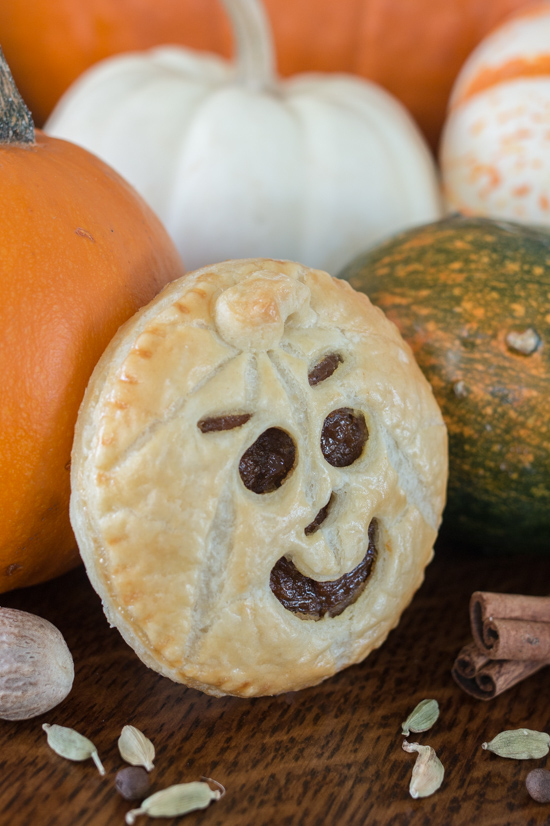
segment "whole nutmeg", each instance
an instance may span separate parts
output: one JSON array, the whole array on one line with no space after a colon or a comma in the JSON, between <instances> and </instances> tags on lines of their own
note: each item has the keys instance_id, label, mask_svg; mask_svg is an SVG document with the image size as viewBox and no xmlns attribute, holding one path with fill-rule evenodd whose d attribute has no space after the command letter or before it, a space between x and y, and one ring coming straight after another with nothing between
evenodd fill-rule
<instances>
[{"instance_id":1,"label":"whole nutmeg","mask_svg":"<svg viewBox=\"0 0 550 826\"><path fill-rule=\"evenodd\" d=\"M23 720L37 716L57 706L70 692L74 678L74 666L72 656L60 631L45 619L23 611L7 608L0 608L0 720Z\"/></svg>"},{"instance_id":2,"label":"whole nutmeg","mask_svg":"<svg viewBox=\"0 0 550 826\"><path fill-rule=\"evenodd\" d=\"M529 794L535 801L542 803L550 803L550 770L540 768L530 771L526 778L526 787Z\"/></svg>"},{"instance_id":3,"label":"whole nutmeg","mask_svg":"<svg viewBox=\"0 0 550 826\"><path fill-rule=\"evenodd\" d=\"M150 781L148 773L144 768L136 766L131 766L120 770L117 774L115 780L115 786L120 795L127 800L141 800L147 796L150 786Z\"/></svg>"}]
</instances>

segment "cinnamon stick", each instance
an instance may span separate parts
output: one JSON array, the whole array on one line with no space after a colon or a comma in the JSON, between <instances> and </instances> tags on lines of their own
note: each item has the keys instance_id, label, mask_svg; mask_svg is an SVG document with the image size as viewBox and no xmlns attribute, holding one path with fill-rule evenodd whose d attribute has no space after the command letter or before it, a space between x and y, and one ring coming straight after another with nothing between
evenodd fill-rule
<instances>
[{"instance_id":1,"label":"cinnamon stick","mask_svg":"<svg viewBox=\"0 0 550 826\"><path fill-rule=\"evenodd\" d=\"M512 594L503 594L484 592L475 592L470 599L470 615L472 634L476 645L488 658L524 661L550 661L550 597L535 597Z\"/></svg>"},{"instance_id":2,"label":"cinnamon stick","mask_svg":"<svg viewBox=\"0 0 550 826\"><path fill-rule=\"evenodd\" d=\"M455 661L453 668L459 676L465 679L473 679L478 672L490 661L485 654L481 653L473 641L464 646L459 653Z\"/></svg>"},{"instance_id":3,"label":"cinnamon stick","mask_svg":"<svg viewBox=\"0 0 550 826\"><path fill-rule=\"evenodd\" d=\"M484 643L482 650L489 658L524 661L550 661L550 623L498 618L484 621L482 634Z\"/></svg>"},{"instance_id":4,"label":"cinnamon stick","mask_svg":"<svg viewBox=\"0 0 550 826\"><path fill-rule=\"evenodd\" d=\"M478 650L474 642L462 648L456 659L451 672L454 680L469 695L482 700L491 700L523 680L535 673L549 663L539 661L491 660Z\"/></svg>"}]
</instances>

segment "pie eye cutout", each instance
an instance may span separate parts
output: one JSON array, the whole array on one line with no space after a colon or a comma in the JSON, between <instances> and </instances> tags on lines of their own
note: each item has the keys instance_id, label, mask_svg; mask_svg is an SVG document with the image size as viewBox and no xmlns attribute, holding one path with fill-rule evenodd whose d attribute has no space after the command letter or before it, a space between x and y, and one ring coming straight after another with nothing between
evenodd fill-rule
<instances>
[{"instance_id":1,"label":"pie eye cutout","mask_svg":"<svg viewBox=\"0 0 550 826\"><path fill-rule=\"evenodd\" d=\"M361 455L369 435L364 415L360 412L347 408L340 408L331 412L325 419L322 430L320 443L323 456L329 464L335 467L347 467L357 460Z\"/></svg>"},{"instance_id":2,"label":"pie eye cutout","mask_svg":"<svg viewBox=\"0 0 550 826\"><path fill-rule=\"evenodd\" d=\"M340 614L359 597L365 587L376 560L378 552L376 540L377 534L377 520L372 519L368 529L369 544L364 559L352 570L336 580L321 582L305 576L297 569L293 562L285 557L280 558L270 572L270 588L284 608L294 613L301 618L317 620L326 616L334 617Z\"/></svg>"},{"instance_id":3,"label":"pie eye cutout","mask_svg":"<svg viewBox=\"0 0 550 826\"><path fill-rule=\"evenodd\" d=\"M211 417L200 420L197 424L198 428L204 433L220 431L224 431L240 427L250 420L252 414L234 414L232 415L225 415L217 417Z\"/></svg>"},{"instance_id":4,"label":"pie eye cutout","mask_svg":"<svg viewBox=\"0 0 550 826\"><path fill-rule=\"evenodd\" d=\"M327 379L332 375L343 360L339 354L329 354L320 361L312 368L308 374L308 381L310 386L314 386Z\"/></svg>"},{"instance_id":5,"label":"pie eye cutout","mask_svg":"<svg viewBox=\"0 0 550 826\"><path fill-rule=\"evenodd\" d=\"M239 472L244 485L248 489L258 494L273 492L281 486L295 465L296 453L296 448L293 440L289 434L278 428L269 428L261 434L258 438L245 452L240 459Z\"/></svg>"}]
</instances>

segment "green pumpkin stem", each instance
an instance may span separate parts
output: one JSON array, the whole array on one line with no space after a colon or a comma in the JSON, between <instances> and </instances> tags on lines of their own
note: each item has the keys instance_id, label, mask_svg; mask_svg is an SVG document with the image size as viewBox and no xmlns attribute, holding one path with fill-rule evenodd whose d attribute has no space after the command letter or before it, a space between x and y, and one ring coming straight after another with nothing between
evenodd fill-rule
<instances>
[{"instance_id":1,"label":"green pumpkin stem","mask_svg":"<svg viewBox=\"0 0 550 826\"><path fill-rule=\"evenodd\" d=\"M272 37L268 19L261 0L222 0L222 4L231 20L236 46L236 57L237 79L249 88L264 89L274 88L276 84L274 50Z\"/></svg>"},{"instance_id":2,"label":"green pumpkin stem","mask_svg":"<svg viewBox=\"0 0 550 826\"><path fill-rule=\"evenodd\" d=\"M0 144L35 144L35 130L31 114L24 102L16 86L12 75L1 49L0 50Z\"/></svg>"}]
</instances>

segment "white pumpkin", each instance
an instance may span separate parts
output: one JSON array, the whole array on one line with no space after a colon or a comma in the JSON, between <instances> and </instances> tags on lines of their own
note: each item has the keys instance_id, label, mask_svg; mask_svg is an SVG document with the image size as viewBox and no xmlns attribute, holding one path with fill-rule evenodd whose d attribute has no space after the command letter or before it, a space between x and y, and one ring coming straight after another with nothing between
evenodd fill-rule
<instances>
[{"instance_id":1,"label":"white pumpkin","mask_svg":"<svg viewBox=\"0 0 550 826\"><path fill-rule=\"evenodd\" d=\"M434 162L416 125L401 104L375 84L345 75L302 74L282 83L274 76L272 43L263 8L257 0L223 0L234 26L237 56L233 66L220 58L174 47L158 48L146 53L117 56L90 69L66 92L46 125L46 132L82 145L113 166L145 197L169 230L188 268L195 268L229 258L264 256L293 259L334 273L371 243L406 227L437 219L442 212Z\"/></svg>"},{"instance_id":2,"label":"white pumpkin","mask_svg":"<svg viewBox=\"0 0 550 826\"><path fill-rule=\"evenodd\" d=\"M550 224L550 3L543 3L520 10L500 26L473 51L456 80L450 100L448 117L443 132L441 148L441 166L445 199L450 209L467 214L539 224Z\"/></svg>"}]
</instances>

